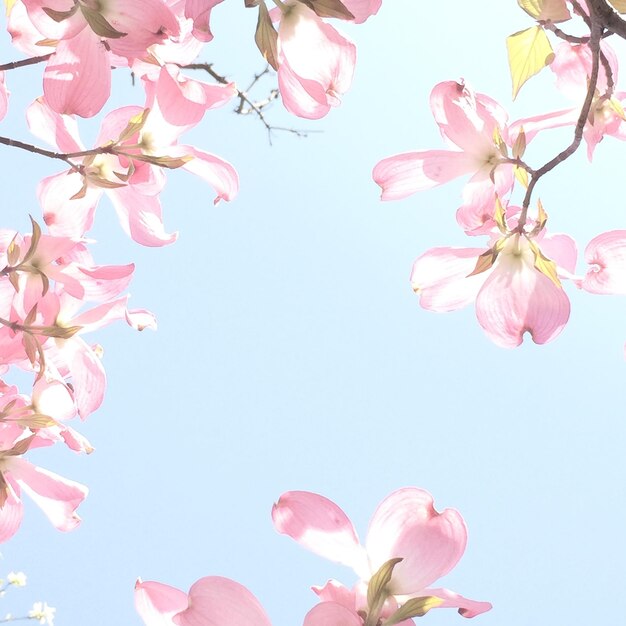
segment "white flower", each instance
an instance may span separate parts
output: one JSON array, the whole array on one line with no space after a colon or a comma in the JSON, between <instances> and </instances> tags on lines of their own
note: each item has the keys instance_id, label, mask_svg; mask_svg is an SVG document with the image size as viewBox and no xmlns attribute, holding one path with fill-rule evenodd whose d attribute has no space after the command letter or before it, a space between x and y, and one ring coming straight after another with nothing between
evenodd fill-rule
<instances>
[{"instance_id":1,"label":"white flower","mask_svg":"<svg viewBox=\"0 0 626 626\"><path fill-rule=\"evenodd\" d=\"M47 603L35 602L32 609L28 614L28 618L38 620L39 624L53 626L54 616L56 609L47 605Z\"/></svg>"},{"instance_id":2,"label":"white flower","mask_svg":"<svg viewBox=\"0 0 626 626\"><path fill-rule=\"evenodd\" d=\"M26 575L22 572L10 572L7 576L7 581L9 585L13 585L17 587L24 587L26 584Z\"/></svg>"}]
</instances>

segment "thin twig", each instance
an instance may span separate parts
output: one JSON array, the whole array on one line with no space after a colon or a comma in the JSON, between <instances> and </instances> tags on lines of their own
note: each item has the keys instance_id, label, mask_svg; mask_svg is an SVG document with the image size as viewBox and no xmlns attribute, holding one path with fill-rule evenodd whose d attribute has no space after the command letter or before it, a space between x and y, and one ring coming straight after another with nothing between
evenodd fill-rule
<instances>
[{"instance_id":1,"label":"thin twig","mask_svg":"<svg viewBox=\"0 0 626 626\"><path fill-rule=\"evenodd\" d=\"M268 97L263 100L255 101L250 98L248 93L259 81L264 76L270 72L269 65L260 73L255 75L252 81L246 90L241 90L235 84L235 91L239 101L238 105L234 110L237 114L244 115L254 113L261 122L268 133L268 138L270 145L272 142L272 131L288 132L300 137L306 137L309 133L321 131L309 130L305 130L271 125L267 120L264 113L265 108L278 98L279 94L279 89L272 89ZM186 65L179 66L185 69L196 69L205 71L220 84L228 84L231 82L224 76L216 72L213 68L213 64L209 63L194 63Z\"/></svg>"},{"instance_id":2,"label":"thin twig","mask_svg":"<svg viewBox=\"0 0 626 626\"><path fill-rule=\"evenodd\" d=\"M585 99L578 118L573 139L569 146L533 173L523 201L522 208L517 229L519 233L523 232L533 191L537 183L541 177L574 154L580 145L583 137L583 133L595 95L597 85L601 55L600 50L600 42L604 27L592 8L591 13L591 31L589 43L592 54L592 67Z\"/></svg>"},{"instance_id":3,"label":"thin twig","mask_svg":"<svg viewBox=\"0 0 626 626\"><path fill-rule=\"evenodd\" d=\"M4 64L0 64L0 71L6 71L16 69L22 67L39 63L47 61L52 55L52 53L48 53L50 54L39 56L33 57L21 60L10 62Z\"/></svg>"}]
</instances>

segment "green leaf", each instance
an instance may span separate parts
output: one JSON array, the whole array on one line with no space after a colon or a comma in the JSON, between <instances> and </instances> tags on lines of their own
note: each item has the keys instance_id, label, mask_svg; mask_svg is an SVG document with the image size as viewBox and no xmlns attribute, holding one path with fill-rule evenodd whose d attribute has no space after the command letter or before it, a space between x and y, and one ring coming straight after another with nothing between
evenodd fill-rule
<instances>
[{"instance_id":1,"label":"green leaf","mask_svg":"<svg viewBox=\"0 0 626 626\"><path fill-rule=\"evenodd\" d=\"M255 41L258 48L265 59L273 69L278 70L278 63L277 46L278 34L273 25L268 11L264 2L259 4L259 12L255 37Z\"/></svg>"},{"instance_id":2,"label":"green leaf","mask_svg":"<svg viewBox=\"0 0 626 626\"><path fill-rule=\"evenodd\" d=\"M552 62L554 55L551 45L546 34L541 26L535 26L528 29L515 33L506 39L509 65L513 89L513 100L517 96L518 92L526 81Z\"/></svg>"},{"instance_id":3,"label":"green leaf","mask_svg":"<svg viewBox=\"0 0 626 626\"><path fill-rule=\"evenodd\" d=\"M56 10L46 7L42 7L42 10L52 19L57 22L63 21L69 18L75 14L78 9L78 4L75 4L72 8L66 11L60 11Z\"/></svg>"},{"instance_id":4,"label":"green leaf","mask_svg":"<svg viewBox=\"0 0 626 626\"><path fill-rule=\"evenodd\" d=\"M117 30L104 18L104 17L101 13L82 4L79 5L84 17L91 29L94 33L101 37L112 39L121 38L128 34Z\"/></svg>"},{"instance_id":5,"label":"green leaf","mask_svg":"<svg viewBox=\"0 0 626 626\"><path fill-rule=\"evenodd\" d=\"M351 20L355 17L343 3L341 0L298 0L307 6L315 12L320 17L326 17Z\"/></svg>"},{"instance_id":6,"label":"green leaf","mask_svg":"<svg viewBox=\"0 0 626 626\"><path fill-rule=\"evenodd\" d=\"M368 608L382 604L389 594L386 589L387 586L391 580L393 570L397 564L403 560L402 558L393 558L384 563L379 569L371 578L368 584L367 594ZM380 602L382 596L384 595L383 602Z\"/></svg>"}]
</instances>

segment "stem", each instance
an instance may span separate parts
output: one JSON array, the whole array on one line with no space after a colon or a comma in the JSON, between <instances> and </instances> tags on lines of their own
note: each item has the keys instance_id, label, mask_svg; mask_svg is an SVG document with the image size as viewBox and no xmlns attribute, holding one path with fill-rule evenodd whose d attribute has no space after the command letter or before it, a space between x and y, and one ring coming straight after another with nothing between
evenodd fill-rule
<instances>
[{"instance_id":1,"label":"stem","mask_svg":"<svg viewBox=\"0 0 626 626\"><path fill-rule=\"evenodd\" d=\"M15 147L29 152L55 159L63 160L75 169L78 166L70 160L72 159L101 154L108 154L112 153L112 146L105 146L88 150L81 151L70 153L60 153L48 150L17 140L0 136L0 143L11 147Z\"/></svg>"},{"instance_id":2,"label":"stem","mask_svg":"<svg viewBox=\"0 0 626 626\"><path fill-rule=\"evenodd\" d=\"M603 24L592 7L591 12L591 31L589 44L592 54L592 68L586 96L579 115L575 129L574 137L570 145L533 173L524 198L517 231L522 234L527 218L528 209L534 188L541 177L574 154L582 141L584 128L588 118L595 94L598 79L600 60L600 42L603 32ZM593 6L590 0L589 7Z\"/></svg>"},{"instance_id":3,"label":"stem","mask_svg":"<svg viewBox=\"0 0 626 626\"><path fill-rule=\"evenodd\" d=\"M39 56L33 57L21 60L10 62L4 64L0 64L0 71L6 71L16 69L22 67L39 63L47 61L52 55L52 53L48 53L50 54Z\"/></svg>"}]
</instances>

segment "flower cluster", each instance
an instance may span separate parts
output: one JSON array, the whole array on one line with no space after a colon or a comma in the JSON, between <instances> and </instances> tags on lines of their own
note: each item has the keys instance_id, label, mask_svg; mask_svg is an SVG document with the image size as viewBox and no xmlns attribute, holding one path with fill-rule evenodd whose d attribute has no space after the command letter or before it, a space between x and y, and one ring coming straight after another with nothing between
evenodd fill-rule
<instances>
[{"instance_id":1,"label":"flower cluster","mask_svg":"<svg viewBox=\"0 0 626 626\"><path fill-rule=\"evenodd\" d=\"M431 608L456 608L462 617L471 618L491 609L491 603L471 600L445 588L431 588L431 584L446 574L457 564L466 547L467 531L463 518L455 509L447 509L440 513L434 509L432 496L423 489L411 487L395 491L381 502L371 519L365 546L361 545L354 527L344 512L334 503L321 495L302 491L284 493L272 508L272 517L276 530L291 537L306 548L324 557L352 568L360 580L350 589L333 579L321 587L312 587L320 601L304 618L303 626L358 626L379 624L409 626L414 624L412 618L424 616ZM237 626L270 626L269 619L256 598L245 587L231 580L219 577L205 577L193 584L188 594L162 583L137 581L135 588L135 605L146 626L191 626L202 623L210 615L214 622Z\"/></svg>"}]
</instances>

